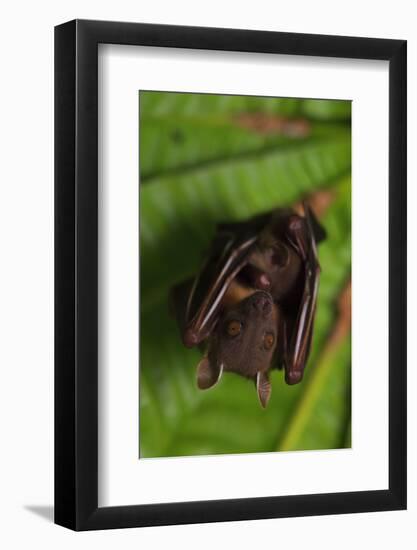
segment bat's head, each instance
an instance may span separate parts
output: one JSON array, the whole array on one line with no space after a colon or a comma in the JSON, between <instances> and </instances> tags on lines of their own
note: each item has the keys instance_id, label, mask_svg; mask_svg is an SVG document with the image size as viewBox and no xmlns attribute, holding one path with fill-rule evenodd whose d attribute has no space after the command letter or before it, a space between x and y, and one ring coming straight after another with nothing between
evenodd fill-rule
<instances>
[{"instance_id":1,"label":"bat's head","mask_svg":"<svg viewBox=\"0 0 417 550\"><path fill-rule=\"evenodd\" d=\"M206 389L214 385L219 379L223 371L234 372L248 378L256 380L258 392L262 405L265 406L269 397L270 387L266 374L270 367L277 343L278 310L270 294L264 291L257 291L248 297L225 310L219 319L215 329L210 338L207 356L202 359L197 370L197 384L202 389Z\"/></svg>"}]
</instances>

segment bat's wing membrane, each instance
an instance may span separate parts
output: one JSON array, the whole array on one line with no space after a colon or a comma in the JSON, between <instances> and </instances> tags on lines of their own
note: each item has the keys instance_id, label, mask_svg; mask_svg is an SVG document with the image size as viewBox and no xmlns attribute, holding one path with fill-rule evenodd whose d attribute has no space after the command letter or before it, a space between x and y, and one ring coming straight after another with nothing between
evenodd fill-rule
<instances>
[{"instance_id":1,"label":"bat's wing membrane","mask_svg":"<svg viewBox=\"0 0 417 550\"><path fill-rule=\"evenodd\" d=\"M316 241L312 224L312 214L307 204L303 203L305 216L294 218L294 223L290 223L287 232L287 236L290 243L301 257L303 265L303 281L298 295L295 315L288 324L286 340L286 352L284 358L286 380L288 384L294 384L301 381L310 350L317 299L320 269L317 254Z\"/></svg>"}]
</instances>

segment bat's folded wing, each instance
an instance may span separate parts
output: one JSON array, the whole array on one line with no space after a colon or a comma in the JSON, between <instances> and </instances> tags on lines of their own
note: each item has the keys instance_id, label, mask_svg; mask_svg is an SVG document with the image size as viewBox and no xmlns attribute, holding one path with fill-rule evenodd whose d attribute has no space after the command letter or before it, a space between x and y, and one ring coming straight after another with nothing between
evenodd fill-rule
<instances>
[{"instance_id":1,"label":"bat's folded wing","mask_svg":"<svg viewBox=\"0 0 417 550\"><path fill-rule=\"evenodd\" d=\"M183 338L184 344L190 347L197 345L207 338L210 334L217 321L223 298L227 290L237 275L246 264L261 231L271 216L269 214L259 216L248 221L219 225L208 258L200 272L196 277L191 285L185 305Z\"/></svg>"},{"instance_id":2,"label":"bat's folded wing","mask_svg":"<svg viewBox=\"0 0 417 550\"><path fill-rule=\"evenodd\" d=\"M287 333L287 339L286 353L284 358L286 383L295 384L301 381L310 351L317 300L320 270L317 254L316 242L311 221L311 215L308 205L304 204L305 217L296 219L288 228L288 239L301 257L303 264L303 277L296 303L294 307L295 313Z\"/></svg>"}]
</instances>

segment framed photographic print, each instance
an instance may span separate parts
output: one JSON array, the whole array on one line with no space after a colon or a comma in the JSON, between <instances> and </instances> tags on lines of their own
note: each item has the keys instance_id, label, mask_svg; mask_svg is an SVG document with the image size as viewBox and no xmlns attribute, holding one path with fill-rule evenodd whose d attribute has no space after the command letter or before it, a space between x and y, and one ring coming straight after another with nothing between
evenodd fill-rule
<instances>
[{"instance_id":1,"label":"framed photographic print","mask_svg":"<svg viewBox=\"0 0 417 550\"><path fill-rule=\"evenodd\" d=\"M406 41L93 21L70 21L55 29L56 354L55 369L55 522L79 530L393 510L406 508Z\"/></svg>"}]
</instances>

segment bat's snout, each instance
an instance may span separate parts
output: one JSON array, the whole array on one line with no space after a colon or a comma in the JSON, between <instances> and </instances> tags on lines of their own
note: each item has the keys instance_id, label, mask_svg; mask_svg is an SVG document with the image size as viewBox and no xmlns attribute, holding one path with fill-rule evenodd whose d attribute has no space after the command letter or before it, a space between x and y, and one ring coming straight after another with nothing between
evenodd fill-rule
<instances>
[{"instance_id":1,"label":"bat's snout","mask_svg":"<svg viewBox=\"0 0 417 550\"><path fill-rule=\"evenodd\" d=\"M251 296L251 303L253 308L264 315L270 315L272 311L273 300L270 294L263 291L259 291Z\"/></svg>"}]
</instances>

